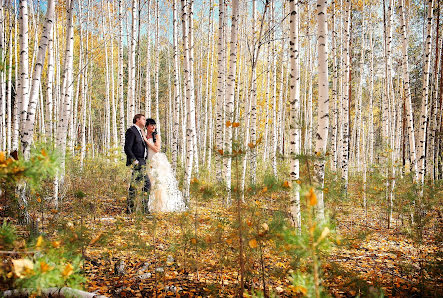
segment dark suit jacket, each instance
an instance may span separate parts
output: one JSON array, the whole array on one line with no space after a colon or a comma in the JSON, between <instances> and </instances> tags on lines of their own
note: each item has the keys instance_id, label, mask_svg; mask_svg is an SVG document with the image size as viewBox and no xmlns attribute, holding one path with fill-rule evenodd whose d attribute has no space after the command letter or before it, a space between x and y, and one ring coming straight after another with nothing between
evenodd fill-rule
<instances>
[{"instance_id":1,"label":"dark suit jacket","mask_svg":"<svg viewBox=\"0 0 443 298\"><path fill-rule=\"evenodd\" d=\"M127 159L126 165L128 166L132 164L134 160L139 160L139 166L147 164L144 156L147 144L145 142L142 138L139 132L135 126L131 126L126 132L125 137L125 144L124 149Z\"/></svg>"}]
</instances>

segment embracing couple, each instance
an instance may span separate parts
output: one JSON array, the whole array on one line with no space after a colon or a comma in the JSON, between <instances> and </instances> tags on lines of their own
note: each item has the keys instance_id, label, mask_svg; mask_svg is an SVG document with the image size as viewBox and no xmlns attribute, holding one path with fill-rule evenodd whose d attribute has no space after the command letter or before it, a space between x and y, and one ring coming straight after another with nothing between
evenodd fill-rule
<instances>
[{"instance_id":1,"label":"embracing couple","mask_svg":"<svg viewBox=\"0 0 443 298\"><path fill-rule=\"evenodd\" d=\"M127 207L126 212L130 213L134 212L134 203L137 192L137 184L142 186L142 197L143 210L145 213L158 212L178 212L187 210L182 193L178 188L178 184L176 180L171 166L165 154L160 152L161 146L161 137L157 134L156 127L156 123L154 119L146 119L143 114L136 114L133 119L133 125L126 131L124 151L127 157L126 165L132 167L132 176L127 201Z\"/></svg>"}]
</instances>

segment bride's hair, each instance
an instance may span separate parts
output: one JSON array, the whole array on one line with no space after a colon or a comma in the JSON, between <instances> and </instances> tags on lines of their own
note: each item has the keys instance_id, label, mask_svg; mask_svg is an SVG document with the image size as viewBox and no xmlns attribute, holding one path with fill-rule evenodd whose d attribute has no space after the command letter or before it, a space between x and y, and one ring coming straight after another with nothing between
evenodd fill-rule
<instances>
[{"instance_id":1,"label":"bride's hair","mask_svg":"<svg viewBox=\"0 0 443 298\"><path fill-rule=\"evenodd\" d=\"M149 125L156 125L156 121L154 119L150 118L149 118L147 119L146 120L146 125L145 123L146 127Z\"/></svg>"},{"instance_id":2,"label":"bride's hair","mask_svg":"<svg viewBox=\"0 0 443 298\"><path fill-rule=\"evenodd\" d=\"M145 126L148 127L148 125L156 125L156 123L154 119L150 118L149 118L145 120L147 121L146 122ZM156 129L152 134L154 144L156 142L156 138L157 132Z\"/></svg>"}]
</instances>

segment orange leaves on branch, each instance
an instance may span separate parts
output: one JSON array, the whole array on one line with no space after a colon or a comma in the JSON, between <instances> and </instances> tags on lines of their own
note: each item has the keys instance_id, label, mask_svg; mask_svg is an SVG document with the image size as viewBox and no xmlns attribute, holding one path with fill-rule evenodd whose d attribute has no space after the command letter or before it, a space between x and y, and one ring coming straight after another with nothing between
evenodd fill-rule
<instances>
[{"instance_id":1,"label":"orange leaves on branch","mask_svg":"<svg viewBox=\"0 0 443 298\"><path fill-rule=\"evenodd\" d=\"M226 127L230 127L232 125L231 121L227 120L229 121L226 121Z\"/></svg>"},{"instance_id":2,"label":"orange leaves on branch","mask_svg":"<svg viewBox=\"0 0 443 298\"><path fill-rule=\"evenodd\" d=\"M238 122L234 122L233 124L232 122L232 127L239 127L240 125L240 123Z\"/></svg>"},{"instance_id":3,"label":"orange leaves on branch","mask_svg":"<svg viewBox=\"0 0 443 298\"><path fill-rule=\"evenodd\" d=\"M217 152L221 155L223 155L224 151L223 153L223 149L218 149Z\"/></svg>"}]
</instances>

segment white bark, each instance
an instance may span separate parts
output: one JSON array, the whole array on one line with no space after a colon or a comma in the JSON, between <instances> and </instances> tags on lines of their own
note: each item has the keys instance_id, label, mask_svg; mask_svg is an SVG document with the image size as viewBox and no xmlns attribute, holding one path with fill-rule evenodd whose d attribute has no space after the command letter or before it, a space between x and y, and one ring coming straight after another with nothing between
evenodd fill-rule
<instances>
[{"instance_id":1,"label":"white bark","mask_svg":"<svg viewBox=\"0 0 443 298\"><path fill-rule=\"evenodd\" d=\"M177 6L177 0L173 0L173 42L174 76L174 114L173 119L174 123L173 125L172 148L172 161L173 167L176 171L177 167L179 135L180 134L179 127L179 113L181 100L180 83L180 76L179 78L180 70L179 54L178 43L178 29Z\"/></svg>"},{"instance_id":2,"label":"white bark","mask_svg":"<svg viewBox=\"0 0 443 298\"><path fill-rule=\"evenodd\" d=\"M20 130L21 138L23 138L24 124L26 120L27 116L27 112L29 100L29 61L28 54L29 56L28 39L28 7L27 0L20 0L20 17L19 15L20 23L19 41L20 45L20 57L19 80L19 87L17 91L17 104L19 107L20 117L18 121ZM12 149L18 149L17 147Z\"/></svg>"},{"instance_id":3,"label":"white bark","mask_svg":"<svg viewBox=\"0 0 443 298\"><path fill-rule=\"evenodd\" d=\"M131 28L131 31L129 36L130 42L129 54L128 71L128 84L127 107L127 127L131 126L133 117L136 111L135 99L136 85L136 77L135 79L136 71L136 49L137 27L137 17L138 13L137 10L137 6L138 0L132 0Z\"/></svg>"},{"instance_id":4,"label":"white bark","mask_svg":"<svg viewBox=\"0 0 443 298\"><path fill-rule=\"evenodd\" d=\"M230 47L229 70L227 86L226 115L226 122L234 123L234 109L235 87L236 72L237 56L237 50L238 42L237 38L238 34L239 0L233 0L232 3L231 35L230 38ZM231 184L231 157L227 157L225 165L226 181L226 185L228 193L227 200L230 204ZM226 132L225 151L228 155L232 153L232 143L233 129L232 125L227 125Z\"/></svg>"},{"instance_id":5,"label":"white bark","mask_svg":"<svg viewBox=\"0 0 443 298\"><path fill-rule=\"evenodd\" d=\"M35 122L35 117L39 93L40 90L41 76L43 68L46 51L50 37L52 33L52 28L54 20L54 16L55 6L54 0L48 0L46 18L40 43L35 67L32 79L32 84L30 93L29 104L26 115L27 115L26 121L24 124L24 128L21 143L22 141L22 150L26 158L30 157L29 156L30 150L30 146L32 142Z\"/></svg>"},{"instance_id":6,"label":"white bark","mask_svg":"<svg viewBox=\"0 0 443 298\"><path fill-rule=\"evenodd\" d=\"M349 99L350 92L349 94L350 83L349 79L350 71L350 22L351 0L345 0L345 10L343 52L344 61L343 66L344 70L343 73L343 81L342 106L342 134L343 139L341 151L342 157L341 162L342 174L342 178L345 184L345 188L347 189L348 181L349 153L349 103L350 97Z\"/></svg>"},{"instance_id":7,"label":"white bark","mask_svg":"<svg viewBox=\"0 0 443 298\"><path fill-rule=\"evenodd\" d=\"M418 175L417 166L415 137L414 132L413 110L412 103L410 87L409 73L408 52L408 46L407 19L406 13L407 9L404 4L404 0L400 0L400 11L402 38L403 39L402 44L403 62L402 60L403 70L403 77L405 93L406 108L407 128L409 140L410 157L411 163L411 168L414 173L414 182L418 182Z\"/></svg>"},{"instance_id":8,"label":"white bark","mask_svg":"<svg viewBox=\"0 0 443 298\"><path fill-rule=\"evenodd\" d=\"M223 132L224 128L223 117L223 106L225 94L224 84L225 78L225 61L223 60L224 56L225 47L224 46L224 21L225 15L224 6L224 0L219 0L219 19L218 42L218 51L217 70L218 74L217 79L217 88L216 111L216 136L215 134L216 142L216 147L218 152L216 152L215 164L216 172L216 178L218 182L222 182L222 163L223 159L221 156L220 152L223 153Z\"/></svg>"},{"instance_id":9,"label":"white bark","mask_svg":"<svg viewBox=\"0 0 443 298\"><path fill-rule=\"evenodd\" d=\"M317 0L318 40L317 42L318 50L318 124L316 136L315 151L316 155L322 159L316 159L314 165L315 179L319 187L323 188L324 184L325 166L325 162L324 157L326 152L328 136L329 123L329 119L328 68L328 49L327 45L328 41L327 14L327 0ZM318 200L318 216L321 221L325 220L324 209L323 191L317 196Z\"/></svg>"},{"instance_id":10,"label":"white bark","mask_svg":"<svg viewBox=\"0 0 443 298\"><path fill-rule=\"evenodd\" d=\"M300 104L300 74L299 39L298 33L299 31L299 4L297 0L289 0L290 18L290 37L289 41L290 47L290 64L291 68L290 77L290 92L289 96L290 110L290 121L289 125L290 129L290 154L291 158L290 175L293 186L291 196L290 210L293 224L299 232L301 229L300 192L298 181L300 179L299 160L297 157L301 152L301 134L299 114Z\"/></svg>"},{"instance_id":11,"label":"white bark","mask_svg":"<svg viewBox=\"0 0 443 298\"><path fill-rule=\"evenodd\" d=\"M426 145L427 139L428 117L429 86L430 74L431 56L432 42L433 12L434 0L427 0L427 11L426 18L427 22L426 37L424 55L424 69L423 74L422 97L421 114L419 124L419 138L417 151L418 159L418 173L421 184L425 183L424 182L426 171L425 163L426 159Z\"/></svg>"}]
</instances>

